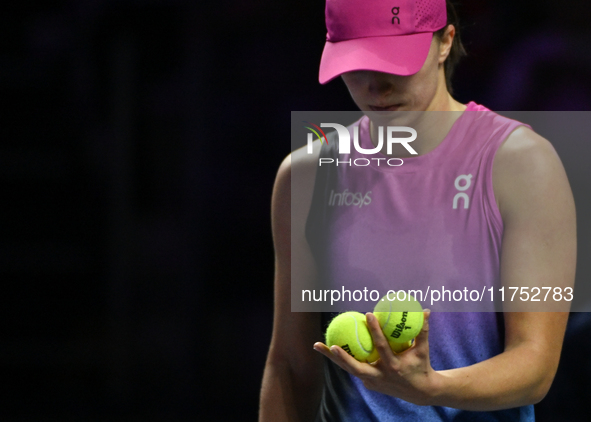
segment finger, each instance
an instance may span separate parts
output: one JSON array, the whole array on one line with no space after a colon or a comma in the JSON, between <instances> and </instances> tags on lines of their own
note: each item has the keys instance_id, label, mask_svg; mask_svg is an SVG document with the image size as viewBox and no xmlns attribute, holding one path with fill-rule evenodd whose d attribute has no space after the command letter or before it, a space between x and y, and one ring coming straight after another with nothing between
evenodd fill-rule
<instances>
[{"instance_id":1,"label":"finger","mask_svg":"<svg viewBox=\"0 0 591 422\"><path fill-rule=\"evenodd\" d=\"M340 347L335 345L331 346L330 348L321 342L314 343L314 349L328 358L340 367L351 374L360 377L365 376L372 372L373 368L366 364L358 361L351 356Z\"/></svg>"},{"instance_id":2,"label":"finger","mask_svg":"<svg viewBox=\"0 0 591 422\"><path fill-rule=\"evenodd\" d=\"M340 347L335 345L330 348L330 350L333 356L332 360L343 369L355 376L360 377L367 375L370 366L364 363L358 361L347 353Z\"/></svg>"},{"instance_id":3,"label":"finger","mask_svg":"<svg viewBox=\"0 0 591 422\"><path fill-rule=\"evenodd\" d=\"M330 357L330 350L328 347L328 346L321 342L315 342L313 346L314 350L315 350L324 355L328 357Z\"/></svg>"},{"instance_id":4,"label":"finger","mask_svg":"<svg viewBox=\"0 0 591 422\"><path fill-rule=\"evenodd\" d=\"M390 362L397 359L392 350L379 324L379 322L373 313L369 312L366 315L366 321L371 334L374 345L378 352L381 360L385 362Z\"/></svg>"},{"instance_id":5,"label":"finger","mask_svg":"<svg viewBox=\"0 0 591 422\"><path fill-rule=\"evenodd\" d=\"M332 348L329 348L328 346L321 342L316 342L313 347L316 351L322 354L334 362L338 364L337 360L336 359L338 356L340 351L344 352L346 354L343 349L337 346L332 346Z\"/></svg>"},{"instance_id":6,"label":"finger","mask_svg":"<svg viewBox=\"0 0 591 422\"><path fill-rule=\"evenodd\" d=\"M417 350L428 353L429 345L428 341L429 329L429 321L431 312L430 309L426 309L422 312L424 312L424 321L422 329L418 336L416 337L414 347Z\"/></svg>"}]
</instances>

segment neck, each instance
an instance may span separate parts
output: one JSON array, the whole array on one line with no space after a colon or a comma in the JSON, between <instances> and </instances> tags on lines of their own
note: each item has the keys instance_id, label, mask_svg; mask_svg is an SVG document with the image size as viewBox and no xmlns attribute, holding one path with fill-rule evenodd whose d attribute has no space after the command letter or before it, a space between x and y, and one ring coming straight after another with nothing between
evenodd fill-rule
<instances>
[{"instance_id":1,"label":"neck","mask_svg":"<svg viewBox=\"0 0 591 422\"><path fill-rule=\"evenodd\" d=\"M463 111L467 108L465 105L455 100L448 91L443 67L440 67L438 75L438 79L436 92L432 100L425 110L428 111Z\"/></svg>"}]
</instances>

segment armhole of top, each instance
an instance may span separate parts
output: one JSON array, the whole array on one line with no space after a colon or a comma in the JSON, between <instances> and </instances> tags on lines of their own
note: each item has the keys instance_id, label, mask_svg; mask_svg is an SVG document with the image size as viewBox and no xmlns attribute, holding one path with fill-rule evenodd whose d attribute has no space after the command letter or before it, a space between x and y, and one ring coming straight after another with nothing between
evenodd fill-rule
<instances>
[{"instance_id":1,"label":"armhole of top","mask_svg":"<svg viewBox=\"0 0 591 422\"><path fill-rule=\"evenodd\" d=\"M332 166L317 166L314 184L312 198L306 219L305 228L305 237L316 260L317 252L318 238L322 231L326 229L325 220L326 222L326 205L324 200L327 189L333 176L331 173ZM319 155L319 158L335 158L335 147L338 141L337 131L327 134L328 143L322 143Z\"/></svg>"}]
</instances>

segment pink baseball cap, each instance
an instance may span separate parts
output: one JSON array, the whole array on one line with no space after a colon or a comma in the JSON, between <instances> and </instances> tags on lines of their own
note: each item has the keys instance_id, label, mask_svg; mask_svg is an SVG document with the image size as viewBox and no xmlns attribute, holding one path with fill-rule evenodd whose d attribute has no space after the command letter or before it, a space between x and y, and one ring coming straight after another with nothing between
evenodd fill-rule
<instances>
[{"instance_id":1,"label":"pink baseball cap","mask_svg":"<svg viewBox=\"0 0 591 422\"><path fill-rule=\"evenodd\" d=\"M327 29L327 39L320 63L319 82L324 84L346 72L356 70L370 70L400 75L410 75L418 72L426 60L434 33L445 26L447 22L446 0L326 0L325 16Z\"/></svg>"}]
</instances>

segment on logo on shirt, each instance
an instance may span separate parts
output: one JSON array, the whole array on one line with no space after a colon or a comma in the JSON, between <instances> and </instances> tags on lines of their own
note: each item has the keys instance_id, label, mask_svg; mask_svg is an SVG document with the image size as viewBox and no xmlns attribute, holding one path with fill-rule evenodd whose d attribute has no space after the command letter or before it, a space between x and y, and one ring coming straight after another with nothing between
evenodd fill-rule
<instances>
[{"instance_id":1,"label":"on logo on shirt","mask_svg":"<svg viewBox=\"0 0 591 422\"><path fill-rule=\"evenodd\" d=\"M455 179L454 184L455 188L460 192L455 195L453 199L453 209L457 209L458 205L459 199L463 199L463 209L469 209L470 198L464 191L470 188L472 175L468 174L469 175L460 175ZM462 185L462 181L466 182Z\"/></svg>"}]
</instances>

